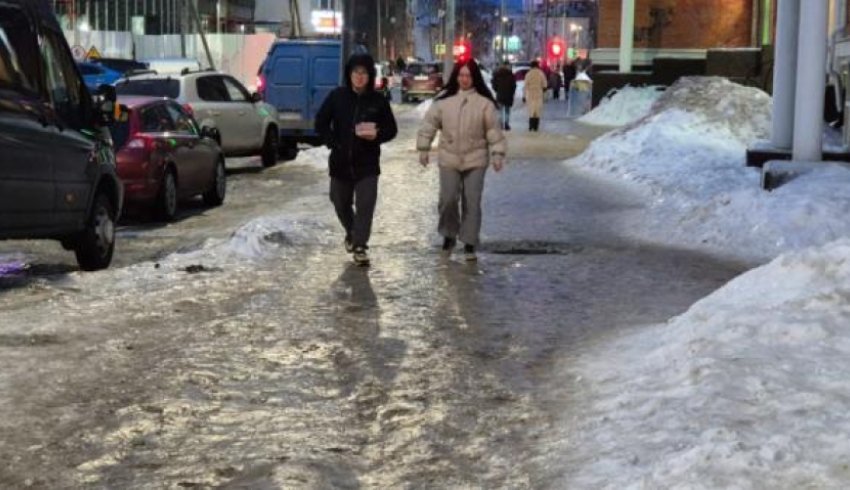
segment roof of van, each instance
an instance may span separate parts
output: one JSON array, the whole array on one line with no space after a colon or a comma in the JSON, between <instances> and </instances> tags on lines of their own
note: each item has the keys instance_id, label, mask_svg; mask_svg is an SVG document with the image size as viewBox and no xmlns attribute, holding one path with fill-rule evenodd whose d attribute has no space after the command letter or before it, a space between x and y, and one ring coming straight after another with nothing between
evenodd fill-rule
<instances>
[{"instance_id":1,"label":"roof of van","mask_svg":"<svg viewBox=\"0 0 850 490\"><path fill-rule=\"evenodd\" d=\"M337 46L341 44L339 40L332 39L318 38L298 38L294 39L286 38L280 38L275 41L274 45L283 44L309 44L318 45Z\"/></svg>"}]
</instances>

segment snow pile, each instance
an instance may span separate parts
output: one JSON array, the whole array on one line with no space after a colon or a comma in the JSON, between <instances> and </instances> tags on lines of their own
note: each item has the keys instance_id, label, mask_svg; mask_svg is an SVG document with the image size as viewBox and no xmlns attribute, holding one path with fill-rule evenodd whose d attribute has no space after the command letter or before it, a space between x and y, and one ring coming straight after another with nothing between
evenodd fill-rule
<instances>
[{"instance_id":1,"label":"snow pile","mask_svg":"<svg viewBox=\"0 0 850 490\"><path fill-rule=\"evenodd\" d=\"M330 153L330 149L325 146L320 146L298 151L298 156L294 163L299 164L305 164L312 167L323 169L327 169Z\"/></svg>"},{"instance_id":2,"label":"snow pile","mask_svg":"<svg viewBox=\"0 0 850 490\"><path fill-rule=\"evenodd\" d=\"M653 105L663 93L663 89L657 86L643 87L626 86L605 97L595 109L578 120L587 124L606 126L622 126L633 122L647 115Z\"/></svg>"},{"instance_id":3,"label":"snow pile","mask_svg":"<svg viewBox=\"0 0 850 490\"><path fill-rule=\"evenodd\" d=\"M576 374L591 400L571 424L579 423L573 444L590 457L577 474L568 477L572 488L844 488L850 480L850 466L845 459L850 449L850 362L850 240L841 240L821 248L785 255L738 278L670 322L613 339L590 350L578 358Z\"/></svg>"},{"instance_id":4,"label":"snow pile","mask_svg":"<svg viewBox=\"0 0 850 490\"><path fill-rule=\"evenodd\" d=\"M664 237L665 242L701 247L717 252L733 251L736 255L758 260L767 260L785 251L823 244L850 234L850 220L843 219L850 211L850 196L844 191L850 184L850 172L838 165L825 165L818 171L798 178L770 193L760 190L760 170L745 168L745 156L748 145L769 135L770 97L759 90L741 86L719 78L685 78L670 88L653 106L648 116L597 139L582 155L567 163L609 174L637 184L653 196L651 212L640 222L633 220L621 225L624 234L651 241Z\"/></svg>"},{"instance_id":5,"label":"snow pile","mask_svg":"<svg viewBox=\"0 0 850 490\"><path fill-rule=\"evenodd\" d=\"M225 244L219 245L224 251L248 258L262 258L273 254L279 256L281 248L288 248L308 246L327 245L331 243L332 234L330 229L326 224L307 219L300 220L285 216L268 216L253 220L239 228Z\"/></svg>"}]
</instances>

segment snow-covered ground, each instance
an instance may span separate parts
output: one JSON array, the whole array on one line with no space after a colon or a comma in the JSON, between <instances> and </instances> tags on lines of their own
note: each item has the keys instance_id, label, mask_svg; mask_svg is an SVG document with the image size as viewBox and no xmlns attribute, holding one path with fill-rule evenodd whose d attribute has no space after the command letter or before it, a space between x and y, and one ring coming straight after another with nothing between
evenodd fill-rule
<instances>
[{"instance_id":1,"label":"snow-covered ground","mask_svg":"<svg viewBox=\"0 0 850 490\"><path fill-rule=\"evenodd\" d=\"M587 402L578 414L564 423L577 429L568 445L591 455L567 478L572 488L846 488L850 482L850 466L845 459L850 443L850 243L849 199L850 171L833 164L792 181L770 193L760 190L758 170L744 168L745 147L768 134L770 99L764 93L719 79L686 79L667 91L642 118L597 140L585 153L565 164L630 182L645 193L650 204L641 221L623 224L623 232L646 241L679 244L751 260L774 260L739 277L666 324L638 328L589 348L567 366L584 390Z\"/></svg>"}]
</instances>

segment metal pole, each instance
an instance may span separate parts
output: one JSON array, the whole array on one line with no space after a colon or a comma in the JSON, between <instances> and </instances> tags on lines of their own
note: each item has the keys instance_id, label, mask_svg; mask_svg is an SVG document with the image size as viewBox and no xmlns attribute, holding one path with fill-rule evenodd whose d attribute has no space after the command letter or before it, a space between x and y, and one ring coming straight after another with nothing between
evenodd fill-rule
<instances>
[{"instance_id":1,"label":"metal pole","mask_svg":"<svg viewBox=\"0 0 850 490\"><path fill-rule=\"evenodd\" d=\"M377 25L376 53L376 61L380 62L381 58L381 43L380 45L382 35L381 30L381 0L376 0L377 6L377 15L376 19Z\"/></svg>"},{"instance_id":2,"label":"metal pole","mask_svg":"<svg viewBox=\"0 0 850 490\"><path fill-rule=\"evenodd\" d=\"M215 32L220 34L221 30L221 0L217 0L216 3L216 28Z\"/></svg>"},{"instance_id":3,"label":"metal pole","mask_svg":"<svg viewBox=\"0 0 850 490\"><path fill-rule=\"evenodd\" d=\"M342 0L342 6L343 10L342 29L341 35L342 39L340 66L340 81L344 84L344 67L352 53L355 45L357 32L355 27L356 11L357 4L355 0Z\"/></svg>"},{"instance_id":4,"label":"metal pole","mask_svg":"<svg viewBox=\"0 0 850 490\"><path fill-rule=\"evenodd\" d=\"M633 45L634 29L635 7L635 0L622 0L622 9L620 37L619 70L622 73L631 73L633 62Z\"/></svg>"},{"instance_id":5,"label":"metal pole","mask_svg":"<svg viewBox=\"0 0 850 490\"><path fill-rule=\"evenodd\" d=\"M446 34L445 36L447 41L446 48L447 55L444 59L444 80L447 81L451 74L454 62L454 47L456 36L456 0L447 0L446 17Z\"/></svg>"},{"instance_id":6,"label":"metal pole","mask_svg":"<svg viewBox=\"0 0 850 490\"><path fill-rule=\"evenodd\" d=\"M774 49L775 57L773 79L773 96L771 141L774 147L784 149L790 149L794 140L794 126L795 98L798 65L797 58L798 51L800 0L780 0L778 4L777 33Z\"/></svg>"},{"instance_id":7,"label":"metal pole","mask_svg":"<svg viewBox=\"0 0 850 490\"><path fill-rule=\"evenodd\" d=\"M827 3L823 1L806 2L806 8L800 10L796 96L793 144L793 159L800 161L822 161L823 116L824 104L824 88L826 84L827 34L829 20Z\"/></svg>"}]
</instances>

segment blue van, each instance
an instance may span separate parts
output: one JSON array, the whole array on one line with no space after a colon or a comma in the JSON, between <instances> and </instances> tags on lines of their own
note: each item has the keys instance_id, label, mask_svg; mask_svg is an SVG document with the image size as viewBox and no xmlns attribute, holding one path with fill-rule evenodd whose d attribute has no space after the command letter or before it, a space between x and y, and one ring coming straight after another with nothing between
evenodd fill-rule
<instances>
[{"instance_id":1,"label":"blue van","mask_svg":"<svg viewBox=\"0 0 850 490\"><path fill-rule=\"evenodd\" d=\"M341 44L339 40L309 39L281 39L274 43L260 69L258 84L258 88L265 101L273 106L278 110L281 152L294 151L298 141L317 145L319 141L314 129L314 118L328 94L339 86L341 69L340 55L341 51Z\"/></svg>"}]
</instances>

